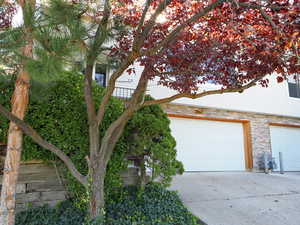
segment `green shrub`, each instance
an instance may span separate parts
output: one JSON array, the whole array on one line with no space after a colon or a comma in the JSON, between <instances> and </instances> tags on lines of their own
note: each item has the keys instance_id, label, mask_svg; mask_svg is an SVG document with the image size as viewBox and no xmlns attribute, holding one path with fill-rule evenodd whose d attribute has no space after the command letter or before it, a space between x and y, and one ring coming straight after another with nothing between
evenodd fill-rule
<instances>
[{"instance_id":1,"label":"green shrub","mask_svg":"<svg viewBox=\"0 0 300 225\"><path fill-rule=\"evenodd\" d=\"M86 215L84 211L74 207L70 201L66 201L59 204L55 208L51 208L46 205L38 208L29 208L28 210L20 212L16 216L16 220L15 224L18 225L83 225L84 221Z\"/></svg>"},{"instance_id":2,"label":"green shrub","mask_svg":"<svg viewBox=\"0 0 300 225\"><path fill-rule=\"evenodd\" d=\"M153 181L157 178L159 178L159 182L165 185L169 185L171 181L172 176L184 173L183 165L180 161L176 160L176 142L174 138L171 134L170 125L170 121L167 115L159 105L151 105L140 109L132 118L126 127L128 135L127 141L129 146L128 154L135 157L137 164L141 167L141 171L145 171L145 168L150 168L152 171L152 175L151 180ZM151 97L147 96L148 100L151 100ZM145 176L141 179L145 178Z\"/></svg>"},{"instance_id":3,"label":"green shrub","mask_svg":"<svg viewBox=\"0 0 300 225\"><path fill-rule=\"evenodd\" d=\"M37 83L32 83L30 100L30 104L25 119L33 128L37 130L44 139L57 146L67 154L81 173L87 174L87 164L85 158L89 154L88 131L88 127L85 102L83 92L83 77L79 75L69 74L64 74L59 81L54 82L42 85ZM138 111L129 122L122 137L118 142L108 166L105 181L105 190L107 199L122 186L122 181L120 177L120 172L126 169L128 163L125 159L125 154L148 156L145 161L145 166L152 168L154 171L153 179L159 176L163 184L168 184L171 180L171 176L183 171L182 164L176 160L175 140L171 135L169 126L170 122L163 110L157 104L149 107L145 107ZM48 151L43 149L35 143L27 136L25 135L22 156L23 160L28 160L39 159L48 162L52 162L61 163L55 156ZM70 194L77 206L82 207L87 206L88 200L87 192L79 182L66 170L65 174L68 180L67 187ZM123 111L123 103L118 99L112 98L108 107L100 132L101 137L107 128ZM10 100L14 87L14 79L0 81L0 103L8 108L10 105ZM8 125L8 121L0 115L0 140L6 140ZM93 95L98 106L104 91L104 90L96 84L93 88Z\"/></svg>"},{"instance_id":4,"label":"green shrub","mask_svg":"<svg viewBox=\"0 0 300 225\"><path fill-rule=\"evenodd\" d=\"M84 156L89 155L88 128L86 109L83 92L83 77L77 74L64 74L61 80L42 86L36 83L32 83L30 102L25 119L44 139L57 146L65 152L72 160L79 171L84 174L87 174L87 164ZM105 192L109 193L116 188L121 187L122 183L119 173L127 167L127 162L124 155L127 149L126 143L122 137L116 147L108 166L105 182ZM39 159L48 162L53 161L58 159L53 154L48 151L43 149L32 141L30 137L25 135L22 156L23 160ZM112 98L109 105L102 125L100 135L103 135L108 126L123 112L123 103L116 98ZM66 175L68 179L68 190L79 206L85 206L88 199L86 195L86 191L68 171ZM14 81L0 82L0 103L8 108L10 105L10 100L14 87ZM8 121L0 115L0 140L6 140L8 125ZM93 88L93 94L96 101L99 105L104 90L96 84Z\"/></svg>"},{"instance_id":5,"label":"green shrub","mask_svg":"<svg viewBox=\"0 0 300 225\"><path fill-rule=\"evenodd\" d=\"M123 197L121 201L112 201L108 203L106 208L108 224L111 225L130 225L134 224L141 225L193 225L197 224L197 218L190 213L182 203L176 192L167 190L159 184L154 184L150 185L147 185L142 195L137 187L128 187L124 189Z\"/></svg>"},{"instance_id":6,"label":"green shrub","mask_svg":"<svg viewBox=\"0 0 300 225\"><path fill-rule=\"evenodd\" d=\"M167 190L160 185L155 185L147 185L144 192L140 193L138 188L134 187L127 187L110 199L106 204L106 216L105 221L90 223L83 223L86 213L73 207L69 202L64 203L53 209L44 206L36 209L30 209L17 215L16 225L82 225L80 224L89 225L195 225L200 224L197 218L190 213L182 203L176 192ZM122 200L120 201L120 195L122 195Z\"/></svg>"}]
</instances>

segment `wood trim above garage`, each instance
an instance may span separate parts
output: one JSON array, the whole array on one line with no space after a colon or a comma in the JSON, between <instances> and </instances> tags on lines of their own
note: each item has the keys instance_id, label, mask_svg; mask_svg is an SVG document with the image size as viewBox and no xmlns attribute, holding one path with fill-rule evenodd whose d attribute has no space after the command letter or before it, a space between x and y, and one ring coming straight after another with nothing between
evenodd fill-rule
<instances>
[{"instance_id":1,"label":"wood trim above garage","mask_svg":"<svg viewBox=\"0 0 300 225\"><path fill-rule=\"evenodd\" d=\"M300 125L291 124L281 123L269 123L270 126L287 127L294 128L300 128Z\"/></svg>"},{"instance_id":2,"label":"wood trim above garage","mask_svg":"<svg viewBox=\"0 0 300 225\"><path fill-rule=\"evenodd\" d=\"M196 116L180 114L176 114L168 113L167 115L170 117L180 118L195 119L206 120L215 121L224 122L241 123L246 123L250 121L248 120L241 120L233 119L217 118L210 117Z\"/></svg>"},{"instance_id":3,"label":"wood trim above garage","mask_svg":"<svg viewBox=\"0 0 300 225\"><path fill-rule=\"evenodd\" d=\"M253 169L253 161L252 144L251 133L250 122L249 120L245 120L217 118L208 117L194 116L190 115L178 114L169 113L167 114L169 117L180 118L192 119L205 120L221 122L238 123L242 123L243 127L244 145L245 165L246 170L250 171L251 170Z\"/></svg>"}]
</instances>

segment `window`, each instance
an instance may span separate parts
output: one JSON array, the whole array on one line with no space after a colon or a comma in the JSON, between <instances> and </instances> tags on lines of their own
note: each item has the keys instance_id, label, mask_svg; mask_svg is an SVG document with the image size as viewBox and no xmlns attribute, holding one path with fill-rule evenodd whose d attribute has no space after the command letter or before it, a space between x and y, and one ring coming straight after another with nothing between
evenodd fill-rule
<instances>
[{"instance_id":1,"label":"window","mask_svg":"<svg viewBox=\"0 0 300 225\"><path fill-rule=\"evenodd\" d=\"M103 87L106 87L106 82L107 72L107 68L105 64L96 64L95 71L95 79L96 83Z\"/></svg>"},{"instance_id":2,"label":"window","mask_svg":"<svg viewBox=\"0 0 300 225\"><path fill-rule=\"evenodd\" d=\"M288 82L289 96L292 97L296 98L300 98L300 80L298 75L295 75L293 79L289 79Z\"/></svg>"},{"instance_id":3,"label":"window","mask_svg":"<svg viewBox=\"0 0 300 225\"><path fill-rule=\"evenodd\" d=\"M94 70L93 78L99 86L106 87L107 73L107 65L105 64L96 64ZM74 65L74 67L76 71L80 71L83 74L85 74L85 67L84 62L80 61L76 61Z\"/></svg>"}]
</instances>

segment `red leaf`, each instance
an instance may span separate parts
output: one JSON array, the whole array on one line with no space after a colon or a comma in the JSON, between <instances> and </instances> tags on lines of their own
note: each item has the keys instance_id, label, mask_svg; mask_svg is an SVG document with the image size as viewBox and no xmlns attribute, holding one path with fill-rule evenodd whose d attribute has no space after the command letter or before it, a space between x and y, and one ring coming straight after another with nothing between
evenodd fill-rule
<instances>
[{"instance_id":1,"label":"red leaf","mask_svg":"<svg viewBox=\"0 0 300 225\"><path fill-rule=\"evenodd\" d=\"M279 76L277 78L277 82L280 83L284 81L284 78Z\"/></svg>"}]
</instances>

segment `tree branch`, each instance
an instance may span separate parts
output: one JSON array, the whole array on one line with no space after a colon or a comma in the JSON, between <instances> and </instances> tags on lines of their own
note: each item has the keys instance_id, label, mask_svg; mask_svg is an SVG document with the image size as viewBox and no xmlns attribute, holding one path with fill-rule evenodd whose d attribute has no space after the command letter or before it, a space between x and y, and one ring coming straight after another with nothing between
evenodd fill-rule
<instances>
[{"instance_id":1,"label":"tree branch","mask_svg":"<svg viewBox=\"0 0 300 225\"><path fill-rule=\"evenodd\" d=\"M260 10L259 8L259 10L261 14L264 18L264 19L268 21L272 27L276 32L277 34L281 34L280 30L279 29L271 18L272 17L268 16L266 12L261 8Z\"/></svg>"},{"instance_id":2,"label":"tree branch","mask_svg":"<svg viewBox=\"0 0 300 225\"><path fill-rule=\"evenodd\" d=\"M156 10L147 23L142 33L138 34L135 39L134 42L133 47L133 51L138 51L142 44L148 36L151 30L154 26L157 18L165 9L172 1L173 0L162 0Z\"/></svg>"},{"instance_id":3,"label":"tree branch","mask_svg":"<svg viewBox=\"0 0 300 225\"><path fill-rule=\"evenodd\" d=\"M180 98L186 98L195 99L210 95L219 94L229 93L236 92L242 92L247 89L257 84L255 83L263 77L260 77L255 79L249 83L245 85L240 87L223 89L214 90L206 91L196 94L185 93L181 93L165 98L154 100L145 101L143 105L143 106L147 106L155 104L161 104L170 102Z\"/></svg>"},{"instance_id":4,"label":"tree branch","mask_svg":"<svg viewBox=\"0 0 300 225\"><path fill-rule=\"evenodd\" d=\"M127 58L124 63L120 66L118 70L113 73L109 81L108 87L106 88L106 92L102 100L97 113L97 118L96 118L98 125L100 125L105 113L105 107L109 101L109 100L112 95L115 88L115 83L116 81L123 73L137 58L141 56L140 52L139 47L143 42L146 38L148 34L155 24L156 19L158 16L166 7L173 0L162 0L161 2L154 13L151 17L146 25L146 26L141 35L137 35L134 41L133 40L134 43L133 48L131 53ZM149 7L147 4L148 0L147 1L145 8L144 8L142 17L139 24L140 28L141 29L147 12ZM150 0L149 3L150 5Z\"/></svg>"},{"instance_id":5,"label":"tree branch","mask_svg":"<svg viewBox=\"0 0 300 225\"><path fill-rule=\"evenodd\" d=\"M89 55L90 55L89 57L94 60L96 59L99 53L99 49L106 40L106 32L108 28L109 19L111 14L111 8L109 2L109 0L106 0L104 4L104 8L102 20L98 26L94 39L94 41L90 50Z\"/></svg>"},{"instance_id":6,"label":"tree branch","mask_svg":"<svg viewBox=\"0 0 300 225\"><path fill-rule=\"evenodd\" d=\"M173 41L178 34L185 28L190 24L196 21L214 9L218 6L227 1L225 0L217 0L206 7L199 12L194 15L183 23L176 27L170 34L166 36L164 40L157 44L156 47L153 48L145 51L142 55L151 55L155 54L158 50L166 46L172 41Z\"/></svg>"},{"instance_id":7,"label":"tree branch","mask_svg":"<svg viewBox=\"0 0 300 225\"><path fill-rule=\"evenodd\" d=\"M140 20L139 23L137 30L138 35L141 31L142 27L144 24L147 12L148 12L150 5L150 0L146 0L145 7L144 7L142 15Z\"/></svg>"},{"instance_id":8,"label":"tree branch","mask_svg":"<svg viewBox=\"0 0 300 225\"><path fill-rule=\"evenodd\" d=\"M44 140L34 129L23 121L19 119L10 112L7 110L0 103L0 113L6 118L13 122L27 135L32 138L34 142L35 142L42 147L52 152L53 153L60 159L64 162L71 173L80 183L86 187L88 186L88 182L85 176L84 176L78 171L73 163L69 157L63 152L60 149Z\"/></svg>"},{"instance_id":9,"label":"tree branch","mask_svg":"<svg viewBox=\"0 0 300 225\"><path fill-rule=\"evenodd\" d=\"M87 106L88 121L90 126L93 122L94 122L96 117L95 104L93 99L92 90L92 80L94 61L92 62L88 62L86 67L84 81L84 92L85 102Z\"/></svg>"},{"instance_id":10,"label":"tree branch","mask_svg":"<svg viewBox=\"0 0 300 225\"><path fill-rule=\"evenodd\" d=\"M106 162L107 163L110 158L114 148L122 133L126 124L133 114L141 107L144 100L144 97L146 92L148 81L146 74L147 74L147 69L145 68L142 74L137 87L134 92L132 97L128 104L127 108L117 120L113 122L107 130L103 138L101 143L102 143L100 150L99 149L100 153L99 155L103 157L105 163Z\"/></svg>"},{"instance_id":11,"label":"tree branch","mask_svg":"<svg viewBox=\"0 0 300 225\"><path fill-rule=\"evenodd\" d=\"M254 3L238 2L240 8L241 7L254 9L258 9L258 10L263 8L264 7L269 8L275 10L280 10L285 8L287 7L283 6L269 5L272 3L268 2L268 0L267 3L269 3L269 4L265 6L256 4ZM230 0L228 1L232 2L235 0Z\"/></svg>"},{"instance_id":12,"label":"tree branch","mask_svg":"<svg viewBox=\"0 0 300 225\"><path fill-rule=\"evenodd\" d=\"M190 24L196 21L200 18L204 16L218 6L227 1L227 0L217 0L211 4L206 7L202 10L180 25L175 28L164 40L157 44L154 48L147 50L142 53L142 55L152 55L154 54L162 48L170 44L181 31ZM266 7L275 10L279 10L283 8L284 7L280 7L273 5L264 6L260 5L241 2L238 2L239 7L255 9L260 10L260 11L262 15L271 25L276 31L280 31L276 28L275 24L268 15L263 11L263 7ZM235 0L228 0L229 1L236 5L237 1Z\"/></svg>"},{"instance_id":13,"label":"tree branch","mask_svg":"<svg viewBox=\"0 0 300 225\"><path fill-rule=\"evenodd\" d=\"M98 110L96 120L98 125L100 125L104 116L105 112L105 108L109 101L109 100L113 93L115 88L116 81L123 73L139 56L139 55L132 52L126 59L124 63L111 75L104 97L103 97Z\"/></svg>"},{"instance_id":14,"label":"tree branch","mask_svg":"<svg viewBox=\"0 0 300 225\"><path fill-rule=\"evenodd\" d=\"M96 116L95 104L93 99L92 92L92 82L93 68L97 57L98 57L99 53L99 49L105 41L106 39L106 35L104 31L105 30L106 32L108 25L109 19L111 12L110 3L109 5L109 0L106 0L104 4L104 10L103 17L97 29L92 46L88 54L87 61L87 66L85 74L85 88L84 86L85 99L87 106L87 110L89 123L90 125L97 121Z\"/></svg>"}]
</instances>

